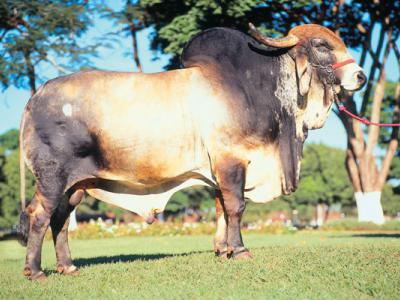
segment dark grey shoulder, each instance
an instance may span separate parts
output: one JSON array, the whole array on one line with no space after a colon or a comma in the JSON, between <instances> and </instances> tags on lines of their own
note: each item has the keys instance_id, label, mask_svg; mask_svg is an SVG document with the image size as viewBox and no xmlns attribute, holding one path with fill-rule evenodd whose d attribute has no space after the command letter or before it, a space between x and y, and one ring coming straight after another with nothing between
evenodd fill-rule
<instances>
[{"instance_id":1,"label":"dark grey shoulder","mask_svg":"<svg viewBox=\"0 0 400 300\"><path fill-rule=\"evenodd\" d=\"M192 38L184 48L181 57L181 63L183 67L190 67L194 65L201 65L202 61L208 62L212 60L218 63L222 63L228 60L231 64L235 60L235 56L243 52L249 51L248 43L254 42L254 40L249 36L239 31L227 28L217 27L203 31ZM225 61L221 61L222 58Z\"/></svg>"}]
</instances>

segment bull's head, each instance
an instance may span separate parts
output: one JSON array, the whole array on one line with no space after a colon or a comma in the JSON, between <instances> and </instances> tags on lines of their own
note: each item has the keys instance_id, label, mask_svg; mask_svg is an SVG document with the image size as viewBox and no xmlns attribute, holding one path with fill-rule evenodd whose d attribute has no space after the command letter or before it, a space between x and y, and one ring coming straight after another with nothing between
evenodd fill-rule
<instances>
[{"instance_id":1,"label":"bull's head","mask_svg":"<svg viewBox=\"0 0 400 300\"><path fill-rule=\"evenodd\" d=\"M298 26L290 30L287 36L282 38L271 38L263 35L250 23L250 31L253 37L261 43L268 46L276 48L287 48L295 63L295 68L297 77L298 93L307 99L303 104L305 111L305 117L304 121L309 129L322 127L334 99L334 94L338 93L342 90L351 91L355 91L362 88L366 81L366 77L361 67L354 63L343 42L337 35L330 30L322 26L314 24L309 24Z\"/></svg>"}]
</instances>

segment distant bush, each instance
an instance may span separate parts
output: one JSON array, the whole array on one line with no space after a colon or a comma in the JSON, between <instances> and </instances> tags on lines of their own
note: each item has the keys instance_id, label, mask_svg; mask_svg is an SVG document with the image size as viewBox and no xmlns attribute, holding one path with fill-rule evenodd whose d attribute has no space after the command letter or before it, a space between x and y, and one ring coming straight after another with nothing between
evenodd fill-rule
<instances>
[{"instance_id":1,"label":"distant bush","mask_svg":"<svg viewBox=\"0 0 400 300\"><path fill-rule=\"evenodd\" d=\"M69 233L70 237L74 239L92 239L118 237L129 236L170 236L193 235L214 235L216 228L215 222L186 223L174 222L156 223L149 225L143 222L112 224L101 221L97 222L81 223L75 231ZM242 232L247 233L278 234L286 234L296 232L296 229L281 223L255 222L247 224L247 225ZM46 238L51 239L50 232Z\"/></svg>"},{"instance_id":2,"label":"distant bush","mask_svg":"<svg viewBox=\"0 0 400 300\"><path fill-rule=\"evenodd\" d=\"M355 219L347 219L345 220L329 221L320 228L322 230L331 231L329 230L336 231L353 231L351 230L358 231L396 231L400 230L400 220L393 220L385 222L386 223L382 225L378 225L374 223L370 222L360 222Z\"/></svg>"}]
</instances>

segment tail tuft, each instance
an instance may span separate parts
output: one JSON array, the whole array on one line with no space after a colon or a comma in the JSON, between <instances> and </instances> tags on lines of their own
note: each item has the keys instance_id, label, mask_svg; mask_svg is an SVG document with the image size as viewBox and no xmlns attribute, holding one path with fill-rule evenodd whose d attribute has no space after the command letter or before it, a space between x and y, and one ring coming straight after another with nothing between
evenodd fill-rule
<instances>
[{"instance_id":1,"label":"tail tuft","mask_svg":"<svg viewBox=\"0 0 400 300\"><path fill-rule=\"evenodd\" d=\"M20 220L18 228L18 239L20 244L25 247L27 246L29 231L30 224L29 219L29 214L28 214L24 211L22 211L20 215Z\"/></svg>"}]
</instances>

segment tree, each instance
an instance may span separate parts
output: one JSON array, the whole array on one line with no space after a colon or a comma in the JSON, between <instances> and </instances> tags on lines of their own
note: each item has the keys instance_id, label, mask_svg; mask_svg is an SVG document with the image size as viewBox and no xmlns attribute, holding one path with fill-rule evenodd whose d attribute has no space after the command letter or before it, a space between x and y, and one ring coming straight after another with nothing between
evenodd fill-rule
<instances>
[{"instance_id":1,"label":"tree","mask_svg":"<svg viewBox=\"0 0 400 300\"><path fill-rule=\"evenodd\" d=\"M365 115L369 105L371 110L367 115L374 122L379 122L380 118L390 112L392 116L391 123L400 123L400 81L396 83L396 87L391 90L395 92L390 95L390 88L385 94L386 78L385 68L388 56L393 51L397 57L400 69L400 57L396 43L400 33L399 28L396 24L400 23L400 6L398 1L354 1L350 4L341 4L338 13L342 13L344 18L352 16L356 30L348 37L349 32L343 32L343 38L362 49L359 65L364 66L368 55L373 61L369 71L369 78L359 113L356 109L355 100L352 95L347 96L346 107L355 113ZM364 132L360 123L346 117L339 115L348 135L348 143L346 159L346 164L349 176L353 185L359 214L359 221L372 221L376 223L384 223L382 206L380 202L381 194L388 176L392 160L398 150L398 127L393 127L388 131L372 125ZM378 167L379 158L373 153L378 146L385 154L380 162L381 168ZM379 37L376 45L373 45L372 34L373 30L379 30Z\"/></svg>"},{"instance_id":2,"label":"tree","mask_svg":"<svg viewBox=\"0 0 400 300\"><path fill-rule=\"evenodd\" d=\"M38 0L31 1L21 0L2 0L0 4L0 70L1 68L0 79L1 85L5 89L12 85L18 88L30 88L32 95L36 91L38 76L37 66L42 62L51 63L61 74L66 72L61 61L70 66L87 66L89 62L88 55L95 55L95 46L86 45L80 38L87 30L91 24L89 15L91 10L87 0L46 0L42 1ZM55 60L60 57L60 63Z\"/></svg>"}]
</instances>

